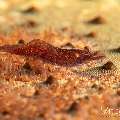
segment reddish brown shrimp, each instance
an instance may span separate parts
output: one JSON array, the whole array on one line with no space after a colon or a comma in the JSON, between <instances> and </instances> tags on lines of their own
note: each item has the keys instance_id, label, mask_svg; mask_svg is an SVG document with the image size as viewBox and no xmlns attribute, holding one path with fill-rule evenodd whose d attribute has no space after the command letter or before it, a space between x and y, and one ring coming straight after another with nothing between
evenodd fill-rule
<instances>
[{"instance_id":1,"label":"reddish brown shrimp","mask_svg":"<svg viewBox=\"0 0 120 120\"><path fill-rule=\"evenodd\" d=\"M20 55L30 57L34 57L38 59L40 59L44 61L49 63L58 65L63 66L73 66L84 63L84 62L94 60L100 59L104 57L104 55L97 51L98 52L91 52L86 46L83 50L77 49L63 49L56 47L53 46L49 44L44 41L38 40L34 40L25 45L21 44L22 45L8 45L0 46L0 51L4 52L8 52L12 54Z\"/></svg>"}]
</instances>

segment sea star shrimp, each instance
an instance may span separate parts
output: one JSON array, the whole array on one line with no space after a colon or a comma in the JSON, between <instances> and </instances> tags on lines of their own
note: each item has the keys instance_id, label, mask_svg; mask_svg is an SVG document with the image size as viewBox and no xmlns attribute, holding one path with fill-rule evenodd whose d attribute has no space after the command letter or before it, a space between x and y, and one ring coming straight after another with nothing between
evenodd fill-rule
<instances>
[{"instance_id":1,"label":"sea star shrimp","mask_svg":"<svg viewBox=\"0 0 120 120\"><path fill-rule=\"evenodd\" d=\"M52 45L38 39L34 40L33 40L25 45L8 45L0 46L0 51L4 52L8 52L12 54L20 55L30 57L34 57L38 59L40 59L44 61L49 63L58 65L63 66L75 66L79 64L81 64L87 61L95 60L100 59L104 57L105 56L98 51L94 52L91 52L86 46L83 50L77 49L63 49L56 47L52 46Z\"/></svg>"}]
</instances>

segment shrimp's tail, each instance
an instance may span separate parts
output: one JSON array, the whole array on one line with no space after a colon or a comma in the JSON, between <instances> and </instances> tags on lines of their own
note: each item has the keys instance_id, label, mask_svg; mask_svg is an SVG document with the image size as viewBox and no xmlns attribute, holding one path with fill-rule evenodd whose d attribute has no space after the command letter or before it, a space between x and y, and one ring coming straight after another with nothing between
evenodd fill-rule
<instances>
[{"instance_id":1,"label":"shrimp's tail","mask_svg":"<svg viewBox=\"0 0 120 120\"><path fill-rule=\"evenodd\" d=\"M13 53L17 50L19 46L17 45L2 45L4 46L0 46L0 51L3 52Z\"/></svg>"}]
</instances>

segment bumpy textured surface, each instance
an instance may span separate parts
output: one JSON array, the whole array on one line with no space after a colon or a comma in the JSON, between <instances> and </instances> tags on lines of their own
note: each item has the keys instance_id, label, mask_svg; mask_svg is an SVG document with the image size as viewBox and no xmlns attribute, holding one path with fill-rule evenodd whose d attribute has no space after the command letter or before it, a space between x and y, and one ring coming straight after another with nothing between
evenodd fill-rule
<instances>
[{"instance_id":1,"label":"bumpy textured surface","mask_svg":"<svg viewBox=\"0 0 120 120\"><path fill-rule=\"evenodd\" d=\"M0 0L0 45L2 46L7 44L12 45L24 45L35 39L43 40L47 43L59 48L72 49L76 48L79 49L84 49L87 45L91 51L100 51L106 56L105 59L101 59L94 61L90 61L73 67L61 66L55 65L36 58L21 56L5 52L0 52L0 120L97 120L120 120L120 33L120 19L119 15L120 11L120 0L47 0Z\"/></svg>"}]
</instances>

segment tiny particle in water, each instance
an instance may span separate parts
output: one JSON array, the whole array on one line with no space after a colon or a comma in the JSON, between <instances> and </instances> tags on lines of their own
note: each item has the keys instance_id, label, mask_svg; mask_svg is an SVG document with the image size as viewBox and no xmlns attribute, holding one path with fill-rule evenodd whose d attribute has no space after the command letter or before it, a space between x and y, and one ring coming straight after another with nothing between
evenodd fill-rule
<instances>
[{"instance_id":1,"label":"tiny particle in water","mask_svg":"<svg viewBox=\"0 0 120 120\"><path fill-rule=\"evenodd\" d=\"M89 96L85 95L87 96L84 96L85 101L86 100L89 100Z\"/></svg>"},{"instance_id":2,"label":"tiny particle in water","mask_svg":"<svg viewBox=\"0 0 120 120\"><path fill-rule=\"evenodd\" d=\"M48 85L53 85L51 84L55 81L54 80L53 76L50 75L44 83L43 81L43 84Z\"/></svg>"},{"instance_id":3,"label":"tiny particle in water","mask_svg":"<svg viewBox=\"0 0 120 120\"><path fill-rule=\"evenodd\" d=\"M30 20L26 21L26 22L22 24L22 26L26 26L30 28L36 27L37 25L36 21L32 20Z\"/></svg>"},{"instance_id":4,"label":"tiny particle in water","mask_svg":"<svg viewBox=\"0 0 120 120\"><path fill-rule=\"evenodd\" d=\"M23 69L28 73L29 73L33 70L32 69L29 63L27 62L23 65Z\"/></svg>"},{"instance_id":5,"label":"tiny particle in water","mask_svg":"<svg viewBox=\"0 0 120 120\"><path fill-rule=\"evenodd\" d=\"M32 6L30 6L30 7L22 11L22 13L26 13L24 14L30 13L34 13L38 12L38 9L36 7Z\"/></svg>"},{"instance_id":6,"label":"tiny particle in water","mask_svg":"<svg viewBox=\"0 0 120 120\"><path fill-rule=\"evenodd\" d=\"M34 27L37 25L35 21L31 20L29 20L28 23L29 26Z\"/></svg>"},{"instance_id":7,"label":"tiny particle in water","mask_svg":"<svg viewBox=\"0 0 120 120\"><path fill-rule=\"evenodd\" d=\"M18 42L18 44L25 44L25 41L22 39L21 38Z\"/></svg>"},{"instance_id":8,"label":"tiny particle in water","mask_svg":"<svg viewBox=\"0 0 120 120\"><path fill-rule=\"evenodd\" d=\"M93 89L97 89L98 87L98 85L96 84L94 84L90 87Z\"/></svg>"},{"instance_id":9,"label":"tiny particle in water","mask_svg":"<svg viewBox=\"0 0 120 120\"><path fill-rule=\"evenodd\" d=\"M96 37L96 32L91 32L89 33L84 36L92 38Z\"/></svg>"},{"instance_id":10,"label":"tiny particle in water","mask_svg":"<svg viewBox=\"0 0 120 120\"><path fill-rule=\"evenodd\" d=\"M39 90L35 90L34 95L35 96L41 95L40 94Z\"/></svg>"},{"instance_id":11,"label":"tiny particle in water","mask_svg":"<svg viewBox=\"0 0 120 120\"><path fill-rule=\"evenodd\" d=\"M104 18L102 16L98 16L88 21L89 24L104 24L106 22Z\"/></svg>"},{"instance_id":12,"label":"tiny particle in water","mask_svg":"<svg viewBox=\"0 0 120 120\"><path fill-rule=\"evenodd\" d=\"M76 48L70 43L68 43L60 47L63 48L71 48L69 49L73 48L71 49Z\"/></svg>"},{"instance_id":13,"label":"tiny particle in water","mask_svg":"<svg viewBox=\"0 0 120 120\"><path fill-rule=\"evenodd\" d=\"M62 30L61 31L65 32L69 30L69 28L68 27L64 27L60 29Z\"/></svg>"},{"instance_id":14,"label":"tiny particle in water","mask_svg":"<svg viewBox=\"0 0 120 120\"><path fill-rule=\"evenodd\" d=\"M78 103L77 102L73 102L70 106L68 110L67 109L67 113L69 113L73 115L74 114L75 114L78 109Z\"/></svg>"},{"instance_id":15,"label":"tiny particle in water","mask_svg":"<svg viewBox=\"0 0 120 120\"><path fill-rule=\"evenodd\" d=\"M113 52L120 53L120 47L116 48L113 49L109 51Z\"/></svg>"},{"instance_id":16,"label":"tiny particle in water","mask_svg":"<svg viewBox=\"0 0 120 120\"><path fill-rule=\"evenodd\" d=\"M104 64L101 68L105 70L113 70L111 69L116 68L116 66L112 63L114 62L109 61L108 62Z\"/></svg>"},{"instance_id":17,"label":"tiny particle in water","mask_svg":"<svg viewBox=\"0 0 120 120\"><path fill-rule=\"evenodd\" d=\"M2 110L2 115L7 116L5 115L9 115L9 112L5 110L3 112Z\"/></svg>"},{"instance_id":18,"label":"tiny particle in water","mask_svg":"<svg viewBox=\"0 0 120 120\"><path fill-rule=\"evenodd\" d=\"M120 89L117 90L117 95L119 95L120 97Z\"/></svg>"}]
</instances>

